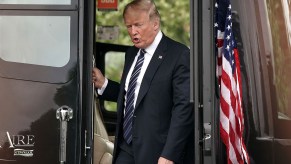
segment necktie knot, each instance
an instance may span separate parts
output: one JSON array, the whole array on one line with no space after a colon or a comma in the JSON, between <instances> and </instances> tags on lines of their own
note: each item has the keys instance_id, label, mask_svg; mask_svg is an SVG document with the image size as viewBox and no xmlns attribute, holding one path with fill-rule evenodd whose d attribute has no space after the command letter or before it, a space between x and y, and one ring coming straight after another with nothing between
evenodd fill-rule
<instances>
[{"instance_id":1,"label":"necktie knot","mask_svg":"<svg viewBox=\"0 0 291 164\"><path fill-rule=\"evenodd\" d=\"M144 56L145 52L146 53L145 49L141 49L140 51L140 55L143 56Z\"/></svg>"}]
</instances>

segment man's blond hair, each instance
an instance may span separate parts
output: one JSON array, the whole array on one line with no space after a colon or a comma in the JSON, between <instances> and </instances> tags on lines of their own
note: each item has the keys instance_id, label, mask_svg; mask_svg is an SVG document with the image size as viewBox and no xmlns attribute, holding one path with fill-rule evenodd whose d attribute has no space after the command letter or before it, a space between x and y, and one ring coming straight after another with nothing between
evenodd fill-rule
<instances>
[{"instance_id":1,"label":"man's blond hair","mask_svg":"<svg viewBox=\"0 0 291 164\"><path fill-rule=\"evenodd\" d=\"M159 23L160 21L160 15L153 0L134 0L132 1L125 6L123 13L123 17L125 17L125 15L128 11L129 8L136 10L144 11L149 13L149 16L150 20L158 19Z\"/></svg>"}]
</instances>

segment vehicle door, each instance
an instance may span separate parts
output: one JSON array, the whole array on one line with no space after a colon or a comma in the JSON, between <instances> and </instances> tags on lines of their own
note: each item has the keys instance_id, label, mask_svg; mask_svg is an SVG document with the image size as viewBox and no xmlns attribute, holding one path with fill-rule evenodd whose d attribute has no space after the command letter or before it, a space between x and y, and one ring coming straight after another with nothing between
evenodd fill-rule
<instances>
[{"instance_id":1,"label":"vehicle door","mask_svg":"<svg viewBox=\"0 0 291 164\"><path fill-rule=\"evenodd\" d=\"M81 93L80 76L80 63L83 52L78 51L79 46L78 37L79 2L75 0L1 0L0 5L0 104L1 111L0 118L0 163L27 164L53 164L63 162L74 164L80 162L81 142L80 138L81 126L80 119L81 110L80 97Z\"/></svg>"}]
</instances>

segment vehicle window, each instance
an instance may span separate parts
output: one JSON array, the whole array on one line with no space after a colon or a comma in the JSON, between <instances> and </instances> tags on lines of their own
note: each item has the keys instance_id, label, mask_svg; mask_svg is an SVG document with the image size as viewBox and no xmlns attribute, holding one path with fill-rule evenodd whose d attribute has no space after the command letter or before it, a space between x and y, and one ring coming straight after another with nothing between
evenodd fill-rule
<instances>
[{"instance_id":1,"label":"vehicle window","mask_svg":"<svg viewBox=\"0 0 291 164\"><path fill-rule=\"evenodd\" d=\"M63 67L69 62L70 58L70 16L10 16L0 16L0 58L5 61L12 62L30 64L46 66L59 67Z\"/></svg>"},{"instance_id":2,"label":"vehicle window","mask_svg":"<svg viewBox=\"0 0 291 164\"><path fill-rule=\"evenodd\" d=\"M118 52L110 51L105 54L105 76L111 80L119 82L121 78L123 70L124 64L124 59L125 53L123 52ZM104 104L105 109L109 111L116 111L117 107L117 103L108 101L105 101Z\"/></svg>"},{"instance_id":3,"label":"vehicle window","mask_svg":"<svg viewBox=\"0 0 291 164\"><path fill-rule=\"evenodd\" d=\"M71 0L0 0L0 4L49 4L62 5L66 5L71 4Z\"/></svg>"},{"instance_id":4,"label":"vehicle window","mask_svg":"<svg viewBox=\"0 0 291 164\"><path fill-rule=\"evenodd\" d=\"M268 57L267 62L270 80L269 80L272 85L271 90L271 98L272 102L276 107L279 120L280 119L287 120L291 120L291 103L290 99L291 95L291 78L290 74L291 70L291 35L290 10L291 4L289 0L283 0L281 1L267 1L269 21L270 21L270 29L272 38L272 42L273 52Z\"/></svg>"}]
</instances>

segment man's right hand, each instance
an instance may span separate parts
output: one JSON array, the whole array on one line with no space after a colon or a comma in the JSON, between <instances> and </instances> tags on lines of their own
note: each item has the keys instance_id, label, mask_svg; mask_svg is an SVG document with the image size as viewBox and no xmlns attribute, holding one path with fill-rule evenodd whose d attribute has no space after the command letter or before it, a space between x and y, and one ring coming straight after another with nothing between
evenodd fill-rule
<instances>
[{"instance_id":1,"label":"man's right hand","mask_svg":"<svg viewBox=\"0 0 291 164\"><path fill-rule=\"evenodd\" d=\"M174 162L162 157L160 157L158 161L158 164L174 164Z\"/></svg>"},{"instance_id":2,"label":"man's right hand","mask_svg":"<svg viewBox=\"0 0 291 164\"><path fill-rule=\"evenodd\" d=\"M92 76L92 80L94 84L95 87L99 89L102 87L105 81L105 78L101 72L98 68L93 68Z\"/></svg>"}]
</instances>

